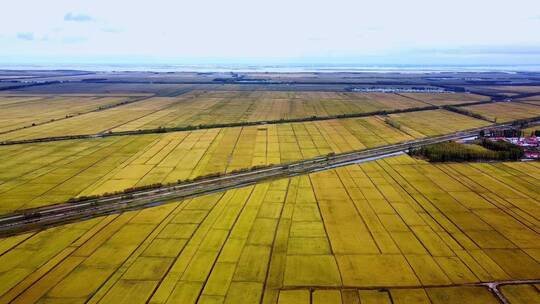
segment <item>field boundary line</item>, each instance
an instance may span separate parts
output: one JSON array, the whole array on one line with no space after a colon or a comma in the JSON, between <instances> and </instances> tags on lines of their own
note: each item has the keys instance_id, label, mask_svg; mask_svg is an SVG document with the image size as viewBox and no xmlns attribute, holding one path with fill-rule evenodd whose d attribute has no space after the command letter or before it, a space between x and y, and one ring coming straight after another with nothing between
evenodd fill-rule
<instances>
[{"instance_id":1,"label":"field boundary line","mask_svg":"<svg viewBox=\"0 0 540 304\"><path fill-rule=\"evenodd\" d=\"M268 125L291 123L332 120L336 119L355 118L368 117L372 116L403 113L423 111L434 110L441 108L436 106L426 106L426 107L402 109L387 111L380 111L360 113L344 114L327 116L311 117L272 120L248 122L227 123L207 125L202 125L178 127L146 129L115 132L111 130L98 133L57 136L30 139L14 140L0 141L0 146L5 145L26 144L30 143L47 142L70 140L98 138L117 136L123 136L166 133L184 131L189 131L209 129L238 127Z\"/></svg>"},{"instance_id":2,"label":"field boundary line","mask_svg":"<svg viewBox=\"0 0 540 304\"><path fill-rule=\"evenodd\" d=\"M258 121L251 121L203 125L191 125L180 127L165 127L149 129L144 129L124 131L113 131L111 130L124 124L96 133L88 134L79 134L28 139L0 141L0 146L44 142L84 139L99 138L117 136L123 136L166 133L221 128L268 125L305 122L367 117L385 115L436 110L441 109L476 119L483 120L493 123L489 120L468 115L452 109L468 106L483 104L505 102L503 101L490 101L492 100L448 105L433 105L426 102L422 102L427 106L401 109L373 111L371 112L353 113L323 116L312 116L308 117ZM35 126L51 123L94 112L110 109L111 107L98 109L83 113L79 115L61 118L53 121L48 121ZM155 97L157 95L141 97L132 101L114 106L115 107ZM19 130L28 128L30 127L22 127L22 128L1 132L0 135L13 132ZM513 102L524 103L520 101L511 101Z\"/></svg>"},{"instance_id":3,"label":"field boundary line","mask_svg":"<svg viewBox=\"0 0 540 304\"><path fill-rule=\"evenodd\" d=\"M5 131L0 132L0 135L8 134L17 131L31 128L44 125L61 121L66 120L72 118L79 117L88 114L107 110L121 106L145 100L156 96L153 95L151 96L136 97L134 98L130 97L126 100L116 103L108 105L101 106L95 109L90 110L83 112L74 114L70 114L63 117L57 118L42 122L34 123L32 125L20 127L13 129Z\"/></svg>"},{"instance_id":4,"label":"field boundary line","mask_svg":"<svg viewBox=\"0 0 540 304\"><path fill-rule=\"evenodd\" d=\"M440 136L425 138L389 145L338 154L329 154L310 159L278 165L258 167L230 172L229 174L202 176L197 179L168 184L158 184L128 189L104 196L83 197L59 204L36 208L17 211L0 217L0 235L7 235L36 230L46 227L98 216L149 207L183 199L227 190L252 185L257 183L281 178L307 174L356 163L374 160L400 152L430 144L476 136L482 131L507 127L511 124L501 124L496 126L472 129Z\"/></svg>"}]
</instances>

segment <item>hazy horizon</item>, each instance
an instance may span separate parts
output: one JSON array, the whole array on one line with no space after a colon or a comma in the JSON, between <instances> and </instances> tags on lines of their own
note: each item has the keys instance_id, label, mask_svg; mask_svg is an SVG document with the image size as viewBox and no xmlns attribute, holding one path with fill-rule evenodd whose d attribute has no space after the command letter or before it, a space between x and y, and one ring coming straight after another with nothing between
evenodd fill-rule
<instances>
[{"instance_id":1,"label":"hazy horizon","mask_svg":"<svg viewBox=\"0 0 540 304\"><path fill-rule=\"evenodd\" d=\"M462 0L444 3L420 0L402 2L386 0L372 3L361 3L349 0L338 0L331 3L322 3L303 0L292 3L282 0L260 3L242 0L215 3L207 0L183 2L163 0L142 3L120 0L112 2L101 0L63 0L41 1L21 0L10 4L0 14L0 66L32 64L174 64L204 65L209 64L249 64L256 65L289 64L312 65L391 65L456 66L531 65L540 64L540 35L533 34L540 32L540 1L529 0L503 1L478 0L473 2Z\"/></svg>"}]
</instances>

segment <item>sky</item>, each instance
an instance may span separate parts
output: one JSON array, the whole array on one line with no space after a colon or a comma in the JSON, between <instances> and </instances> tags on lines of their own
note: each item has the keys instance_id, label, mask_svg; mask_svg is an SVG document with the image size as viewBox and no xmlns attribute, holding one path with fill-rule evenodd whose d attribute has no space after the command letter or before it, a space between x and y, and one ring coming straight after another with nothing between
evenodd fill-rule
<instances>
[{"instance_id":1,"label":"sky","mask_svg":"<svg viewBox=\"0 0 540 304\"><path fill-rule=\"evenodd\" d=\"M229 0L225 1L193 0L154 0L150 1L128 0L0 0L0 64L53 62L64 63L245 63L420 64L540 64L540 0L438 0L379 0L375 1L347 0L322 1L318 0Z\"/></svg>"}]
</instances>

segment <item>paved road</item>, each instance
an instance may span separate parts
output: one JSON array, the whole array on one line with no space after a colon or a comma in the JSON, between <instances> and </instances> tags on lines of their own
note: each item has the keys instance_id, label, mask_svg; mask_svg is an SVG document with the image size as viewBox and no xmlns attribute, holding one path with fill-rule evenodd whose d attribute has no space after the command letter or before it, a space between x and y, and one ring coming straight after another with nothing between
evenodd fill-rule
<instances>
[{"instance_id":1,"label":"paved road","mask_svg":"<svg viewBox=\"0 0 540 304\"><path fill-rule=\"evenodd\" d=\"M508 127L510 123L493 126L473 129L441 136L426 138L364 150L332 155L324 156L283 165L268 167L232 174L226 176L207 178L193 182L147 190L142 190L126 194L118 194L96 199L89 199L76 202L59 204L17 212L0 217L0 236L34 230L80 220L123 211L149 207L192 197L223 191L274 179L295 176L333 168L394 155L407 150L431 144L476 136L481 130L498 129Z\"/></svg>"}]
</instances>

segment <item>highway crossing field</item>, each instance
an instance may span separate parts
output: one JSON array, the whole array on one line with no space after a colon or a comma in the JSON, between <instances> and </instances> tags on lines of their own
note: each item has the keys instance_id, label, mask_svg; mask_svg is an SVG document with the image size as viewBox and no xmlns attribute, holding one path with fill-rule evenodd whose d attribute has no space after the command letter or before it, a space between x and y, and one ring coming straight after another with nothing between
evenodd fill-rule
<instances>
[{"instance_id":1,"label":"highway crossing field","mask_svg":"<svg viewBox=\"0 0 540 304\"><path fill-rule=\"evenodd\" d=\"M381 160L272 181L136 211L130 211L7 238L0 241L0 302L87 303L308 303L387 303L499 303L486 287L466 285L481 282L537 279L540 272L540 166L536 162L510 163L431 164L402 155ZM540 299L537 282L525 282L500 287L501 292L513 303L534 303Z\"/></svg>"},{"instance_id":2,"label":"highway crossing field","mask_svg":"<svg viewBox=\"0 0 540 304\"><path fill-rule=\"evenodd\" d=\"M48 124L14 132L8 134L0 135L0 140L10 140L99 133L109 131L130 131L144 129L156 129L162 127L182 127L226 123L273 121L283 119L293 119L308 118L313 116L322 117L337 115L367 113L386 110L393 110L426 107L431 105L394 94L368 93L324 92L276 92L254 91L193 91L176 97L154 97L121 107L88 114ZM37 110L29 113L41 112Z\"/></svg>"},{"instance_id":3,"label":"highway crossing field","mask_svg":"<svg viewBox=\"0 0 540 304\"><path fill-rule=\"evenodd\" d=\"M286 163L333 153L341 153L408 141L425 136L418 131L412 132L414 126L401 131L386 123L382 117L370 117L309 122L227 128L145 135L122 136L99 139L66 141L6 146L0 146L0 199L2 203L0 213L5 213L24 208L36 207L65 201L74 196L100 194L123 190L127 188L158 183L166 183L189 179L213 173L224 173L251 167ZM460 129L458 123L468 122L466 128L486 125L483 121L444 111L444 119L449 123L454 116L461 117L452 130ZM440 134L444 132L436 119L424 119L423 128L429 125L439 129ZM435 114L429 113L429 117L438 118ZM428 135L435 135L435 130ZM448 123L447 128L453 127Z\"/></svg>"},{"instance_id":4,"label":"highway crossing field","mask_svg":"<svg viewBox=\"0 0 540 304\"><path fill-rule=\"evenodd\" d=\"M512 304L540 302L540 167L539 162L434 164L402 155L286 178L280 178L174 202L92 218L0 239L0 303L434 303L500 303L492 291L479 283L511 281L497 288ZM487 101L488 97L472 94L359 93L353 92L243 90L243 85L228 86L232 91L194 90L172 97L180 92L174 86L160 96L149 94L0 94L0 141L87 134L210 125L214 127L182 131L53 141L49 142L0 145L0 215L63 202L73 197L105 194L140 186L171 183L213 174L311 159L326 155L378 147L487 126L493 123L441 109L427 110L421 108ZM485 104L463 108L501 122L540 115L535 104L506 102ZM281 120L369 113L379 114L362 117L290 122ZM248 126L215 126L221 123L272 122ZM387 115L381 111L415 110Z\"/></svg>"},{"instance_id":5,"label":"highway crossing field","mask_svg":"<svg viewBox=\"0 0 540 304\"><path fill-rule=\"evenodd\" d=\"M409 140L413 138L385 124L383 120L374 118L355 119L236 128L213 129L189 132L179 132L156 135L145 135L21 145L0 147L3 169L1 175L0 196L4 202L1 209L6 212L21 208L34 207L53 202L61 202L78 195L99 194L121 190L130 187L163 182L173 182L212 173L227 172L238 169L261 165L279 164L327 154L331 152L337 153ZM379 132L384 132L387 136L381 137Z\"/></svg>"}]
</instances>

